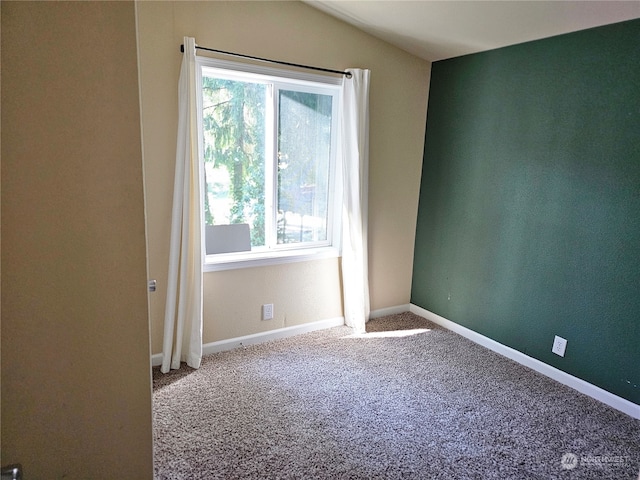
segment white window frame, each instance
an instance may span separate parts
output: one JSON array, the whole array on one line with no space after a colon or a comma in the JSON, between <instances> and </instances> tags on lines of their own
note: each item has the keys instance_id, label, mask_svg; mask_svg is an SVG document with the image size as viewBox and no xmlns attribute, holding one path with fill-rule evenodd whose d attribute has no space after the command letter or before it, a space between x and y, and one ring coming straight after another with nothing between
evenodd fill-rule
<instances>
[{"instance_id":1,"label":"white window frame","mask_svg":"<svg viewBox=\"0 0 640 480\"><path fill-rule=\"evenodd\" d=\"M327 89L331 90L335 100L332 106L335 131L332 136L329 190L329 221L327 227L327 240L323 242L299 244L281 244L275 248L255 250L244 252L204 255L203 272L255 267L339 257L341 253L341 235L342 191L341 185L342 167L339 155L341 92L342 78L297 71L293 71L252 64L248 64L196 56L196 69L198 92L198 124L200 165L204 166L203 152L204 148L202 117L202 83L203 69L212 70L221 70L224 77L235 77L240 80L251 80L279 84L284 83L286 89L299 89L306 92L326 93ZM265 210L275 216L275 192L266 191L265 196ZM265 219L265 225L274 224L275 218ZM272 145L273 152L277 147L276 142L273 138L268 144ZM203 237L202 244L205 245L205 231L203 222ZM274 170L275 164L271 169L273 176L277 174ZM206 188L202 188L202 194L206 195ZM200 200L204 205L204 197Z\"/></svg>"}]
</instances>

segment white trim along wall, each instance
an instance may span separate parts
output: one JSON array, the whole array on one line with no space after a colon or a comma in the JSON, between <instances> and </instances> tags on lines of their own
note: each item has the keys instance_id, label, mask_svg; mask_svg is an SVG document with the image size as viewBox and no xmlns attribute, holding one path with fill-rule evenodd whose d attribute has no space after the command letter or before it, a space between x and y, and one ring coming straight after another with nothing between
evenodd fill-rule
<instances>
[{"instance_id":1,"label":"white trim along wall","mask_svg":"<svg viewBox=\"0 0 640 480\"><path fill-rule=\"evenodd\" d=\"M203 345L203 355L220 352L262 343L269 341L285 338L300 334L344 325L344 317L333 318L304 324L296 326L287 327L249 335L208 343ZM152 355L152 366L160 366L162 362L162 353Z\"/></svg>"},{"instance_id":2,"label":"white trim along wall","mask_svg":"<svg viewBox=\"0 0 640 480\"><path fill-rule=\"evenodd\" d=\"M214 342L203 345L203 355L229 350L250 345L262 343L268 341L279 339L323 329L344 325L344 316L328 319L296 326L287 327L268 331ZM410 305L406 304L377 310L370 312L370 318L375 318L409 311ZM161 365L162 359L162 353L152 355L152 365L157 366Z\"/></svg>"},{"instance_id":3,"label":"white trim along wall","mask_svg":"<svg viewBox=\"0 0 640 480\"><path fill-rule=\"evenodd\" d=\"M576 377L500 343L427 310L412 304L407 304L371 311L370 319L409 311L497 353L517 362L561 383L593 398L636 419L640 419L640 406ZM294 326L210 343L203 345L203 355L209 354L283 338L314 331L344 325L344 317L338 317L330 319ZM161 364L163 354L154 354L152 358L152 365L157 366Z\"/></svg>"},{"instance_id":4,"label":"white trim along wall","mask_svg":"<svg viewBox=\"0 0 640 480\"><path fill-rule=\"evenodd\" d=\"M636 404L547 364L524 354L516 350L495 341L476 332L429 311L415 305L411 304L410 311L462 336L480 345L532 369L546 376L593 398L635 418L640 420L640 405Z\"/></svg>"}]
</instances>

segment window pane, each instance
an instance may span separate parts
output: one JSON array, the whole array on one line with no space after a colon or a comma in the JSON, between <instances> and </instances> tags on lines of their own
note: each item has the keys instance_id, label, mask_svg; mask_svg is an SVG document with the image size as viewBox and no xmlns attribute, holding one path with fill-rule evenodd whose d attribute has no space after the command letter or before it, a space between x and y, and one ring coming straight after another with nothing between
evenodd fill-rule
<instances>
[{"instance_id":1,"label":"window pane","mask_svg":"<svg viewBox=\"0 0 640 480\"><path fill-rule=\"evenodd\" d=\"M265 190L264 186L265 168L265 116L266 86L263 84L224 79L203 75L203 145L204 149L206 193L204 203L206 225L218 225L246 223L250 226L252 247L265 246Z\"/></svg>"},{"instance_id":2,"label":"window pane","mask_svg":"<svg viewBox=\"0 0 640 480\"><path fill-rule=\"evenodd\" d=\"M278 171L278 185L277 240L278 244L287 243L327 241L329 177L330 163L332 97L327 95L281 90L279 94Z\"/></svg>"}]
</instances>

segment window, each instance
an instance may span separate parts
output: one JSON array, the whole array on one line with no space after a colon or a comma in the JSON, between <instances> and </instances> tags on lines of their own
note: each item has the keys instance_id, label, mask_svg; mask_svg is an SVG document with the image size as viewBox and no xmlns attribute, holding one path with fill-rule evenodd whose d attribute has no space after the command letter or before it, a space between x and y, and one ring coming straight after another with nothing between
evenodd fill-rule
<instances>
[{"instance_id":1,"label":"window","mask_svg":"<svg viewBox=\"0 0 640 480\"><path fill-rule=\"evenodd\" d=\"M339 228L340 196L336 191L338 114L341 79L305 74L294 74L274 69L226 62L199 57L201 155L203 164L206 264L216 269L293 260L325 255L337 255Z\"/></svg>"}]
</instances>

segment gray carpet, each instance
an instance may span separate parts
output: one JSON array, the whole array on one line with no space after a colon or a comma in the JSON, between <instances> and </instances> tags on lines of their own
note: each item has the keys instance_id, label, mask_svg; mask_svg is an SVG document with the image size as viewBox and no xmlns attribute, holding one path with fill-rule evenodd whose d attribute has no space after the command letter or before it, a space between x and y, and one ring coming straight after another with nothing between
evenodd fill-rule
<instances>
[{"instance_id":1,"label":"gray carpet","mask_svg":"<svg viewBox=\"0 0 640 480\"><path fill-rule=\"evenodd\" d=\"M640 467L640 422L408 312L369 321L367 338L353 338L348 327L338 327L205 357L199 370L186 367L164 375L154 368L154 458L156 479L484 479L638 479ZM384 336L396 330L407 330L404 336ZM429 329L420 334L410 329Z\"/></svg>"}]
</instances>

